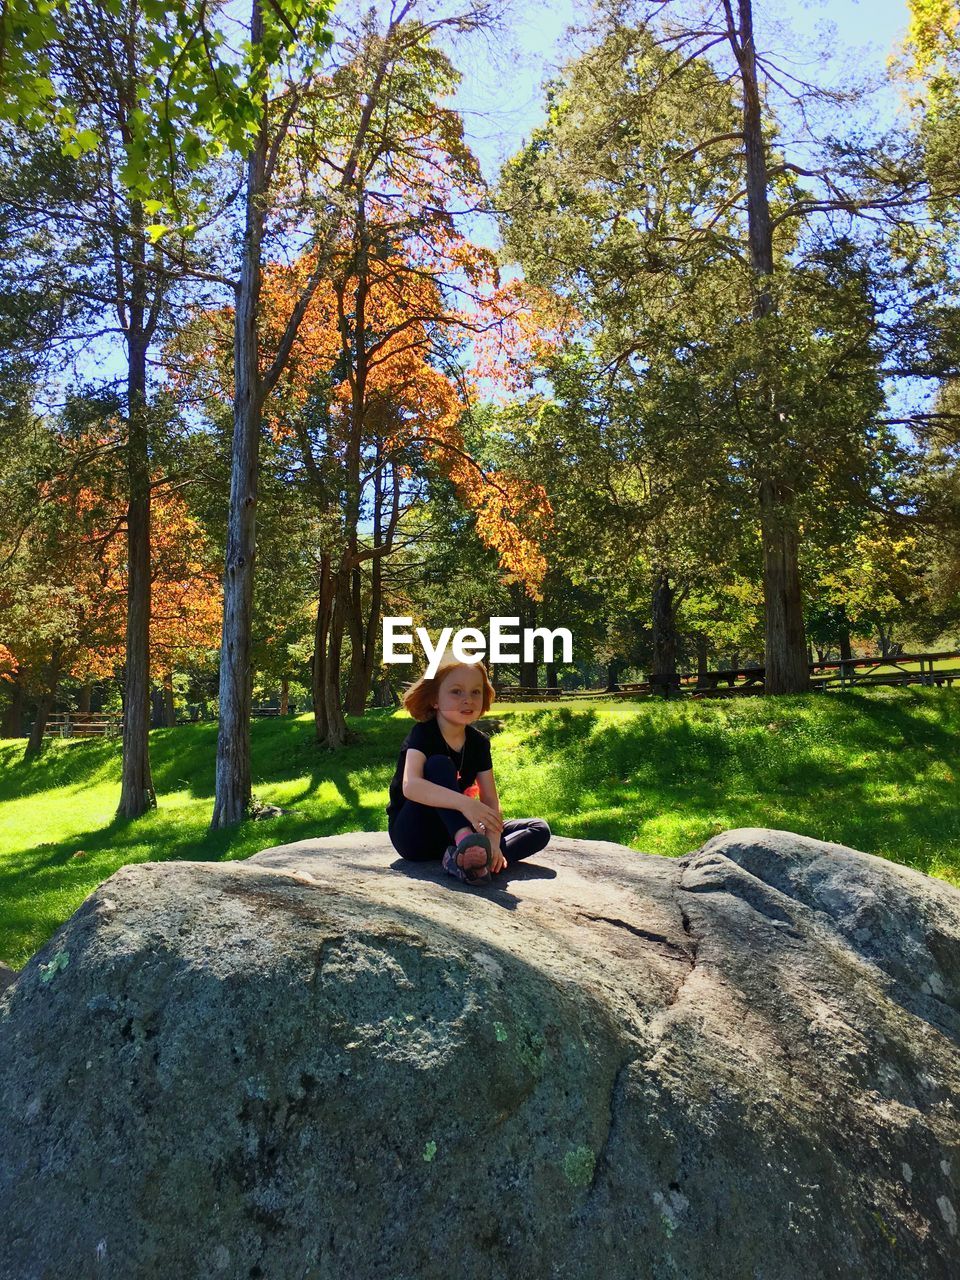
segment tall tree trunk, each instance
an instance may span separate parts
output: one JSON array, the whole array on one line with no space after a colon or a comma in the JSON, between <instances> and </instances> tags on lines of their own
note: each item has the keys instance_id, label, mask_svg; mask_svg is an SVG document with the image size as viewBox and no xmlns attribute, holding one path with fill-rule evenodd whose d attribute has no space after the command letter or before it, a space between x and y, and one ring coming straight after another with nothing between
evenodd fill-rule
<instances>
[{"instance_id":1,"label":"tall tree trunk","mask_svg":"<svg viewBox=\"0 0 960 1280\"><path fill-rule=\"evenodd\" d=\"M176 716L173 681L173 672L168 670L163 673L162 689L163 693L163 721L165 726L169 728L175 727L176 721Z\"/></svg>"},{"instance_id":2,"label":"tall tree trunk","mask_svg":"<svg viewBox=\"0 0 960 1280\"><path fill-rule=\"evenodd\" d=\"M289 678L286 676L281 677L279 711L281 716L286 716L289 712Z\"/></svg>"},{"instance_id":3,"label":"tall tree trunk","mask_svg":"<svg viewBox=\"0 0 960 1280\"><path fill-rule=\"evenodd\" d=\"M23 736L23 715L25 698L22 675L19 667L13 677L10 690L11 700L5 712L2 731L2 736L6 738L14 738Z\"/></svg>"},{"instance_id":4,"label":"tall tree trunk","mask_svg":"<svg viewBox=\"0 0 960 1280\"><path fill-rule=\"evenodd\" d=\"M759 315L769 315L774 308L765 278L772 275L774 266L771 222L769 208L769 182L766 160L766 148L763 132L762 105L758 81L753 27L752 0L738 0L740 22L735 51L740 69L743 93L744 154L745 158L749 248L752 268L758 277L756 307Z\"/></svg>"},{"instance_id":5,"label":"tall tree trunk","mask_svg":"<svg viewBox=\"0 0 960 1280\"><path fill-rule=\"evenodd\" d=\"M354 593L353 597L356 625L351 625L352 644L351 667L346 700L346 712L351 715L362 716L373 683L382 605L382 556L376 555L371 563L370 600L365 619L362 610L362 596L359 570L354 570ZM375 520L374 545L380 546L379 521ZM354 638L357 634L361 637L359 646Z\"/></svg>"},{"instance_id":6,"label":"tall tree trunk","mask_svg":"<svg viewBox=\"0 0 960 1280\"><path fill-rule=\"evenodd\" d=\"M247 166L245 225L242 266L235 316L234 367L234 424L230 500L223 596L223 614L219 690L219 718L214 809L210 829L224 828L244 819L251 796L250 728L251 693L251 628L254 577L255 521L258 478L258 459L263 393L258 357L258 319L268 137L264 120ZM259 0L252 0L251 43L256 46L262 39L262 18Z\"/></svg>"},{"instance_id":7,"label":"tall tree trunk","mask_svg":"<svg viewBox=\"0 0 960 1280\"><path fill-rule=\"evenodd\" d=\"M399 705L400 699L390 679L385 670L382 670L375 684L375 690L374 705L380 708L392 708Z\"/></svg>"},{"instance_id":8,"label":"tall tree trunk","mask_svg":"<svg viewBox=\"0 0 960 1280\"><path fill-rule=\"evenodd\" d=\"M765 602L765 690L769 693L805 692L809 687L798 558L799 530L790 504L794 494L778 472L781 459L770 457L759 487L761 534L763 542L763 579ZM750 259L756 278L754 318L761 321L772 314L774 306L769 284L774 268L772 233L768 194L769 184L753 26L752 0L738 0L739 31L730 31L731 42L739 64L743 89L744 146ZM772 395L767 410L772 416L778 412Z\"/></svg>"},{"instance_id":9,"label":"tall tree trunk","mask_svg":"<svg viewBox=\"0 0 960 1280\"><path fill-rule=\"evenodd\" d=\"M329 556L322 556L317 609L315 622L314 651L311 673L311 695L315 721L315 739L318 744L324 743L327 737L328 723L326 697L326 666L328 658L328 642L332 617L332 607L334 587Z\"/></svg>"},{"instance_id":10,"label":"tall tree trunk","mask_svg":"<svg viewBox=\"0 0 960 1280\"><path fill-rule=\"evenodd\" d=\"M349 570L343 569L337 576L337 586L333 600L327 640L327 651L324 666L323 694L326 728L323 744L330 749L338 749L345 745L349 737L343 710L340 688L340 679L342 643L346 620L345 616L344 597L348 595L350 583Z\"/></svg>"},{"instance_id":11,"label":"tall tree trunk","mask_svg":"<svg viewBox=\"0 0 960 1280\"><path fill-rule=\"evenodd\" d=\"M527 629L531 629L537 626L537 615L536 606L521 588L517 588L519 600L519 610L521 637ZM519 675L520 687L534 689L538 688L538 664L535 660L531 661L525 661L523 656L525 649L521 638L521 658Z\"/></svg>"},{"instance_id":12,"label":"tall tree trunk","mask_svg":"<svg viewBox=\"0 0 960 1280\"><path fill-rule=\"evenodd\" d=\"M850 630L846 615L845 606L841 606L840 611L840 620L839 651L841 659L852 659L852 651Z\"/></svg>"},{"instance_id":13,"label":"tall tree trunk","mask_svg":"<svg viewBox=\"0 0 960 1280\"><path fill-rule=\"evenodd\" d=\"M708 643L706 634L701 631L695 632L695 639L698 680L702 679L707 673L708 669Z\"/></svg>"},{"instance_id":14,"label":"tall tree trunk","mask_svg":"<svg viewBox=\"0 0 960 1280\"><path fill-rule=\"evenodd\" d=\"M42 692L38 704L36 716L24 754L24 760L38 756L42 749L44 733L49 716L56 699L61 667L61 646L59 642L54 644Z\"/></svg>"},{"instance_id":15,"label":"tall tree trunk","mask_svg":"<svg viewBox=\"0 0 960 1280\"><path fill-rule=\"evenodd\" d=\"M85 714L89 714L91 710L92 688L90 684L86 683L79 688L78 695L78 712Z\"/></svg>"},{"instance_id":16,"label":"tall tree trunk","mask_svg":"<svg viewBox=\"0 0 960 1280\"><path fill-rule=\"evenodd\" d=\"M534 690L538 688L538 663L534 662L521 662L520 667L520 684L522 688Z\"/></svg>"},{"instance_id":17,"label":"tall tree trunk","mask_svg":"<svg viewBox=\"0 0 960 1280\"><path fill-rule=\"evenodd\" d=\"M355 716L361 716L365 709L372 681L366 667L365 658L362 650L351 649L350 668L344 702L347 714Z\"/></svg>"},{"instance_id":18,"label":"tall tree trunk","mask_svg":"<svg viewBox=\"0 0 960 1280\"><path fill-rule=\"evenodd\" d=\"M545 663L545 688L552 690L558 690L557 663Z\"/></svg>"},{"instance_id":19,"label":"tall tree trunk","mask_svg":"<svg viewBox=\"0 0 960 1280\"><path fill-rule=\"evenodd\" d=\"M674 676L677 672L676 652L677 648L677 638L672 589L667 571L660 571L652 599L652 678Z\"/></svg>"},{"instance_id":20,"label":"tall tree trunk","mask_svg":"<svg viewBox=\"0 0 960 1280\"><path fill-rule=\"evenodd\" d=\"M149 758L150 676L149 649L151 598L150 539L150 476L146 402L146 361L147 343L143 329L145 279L136 270L131 291L130 324L128 335L128 435L127 452L129 495L127 541L128 575L122 780L117 816L133 819L156 805Z\"/></svg>"},{"instance_id":21,"label":"tall tree trunk","mask_svg":"<svg viewBox=\"0 0 960 1280\"><path fill-rule=\"evenodd\" d=\"M810 686L803 618L798 553L798 535L796 521L782 495L772 480L764 480L760 493L765 619L765 692L771 694L805 692Z\"/></svg>"},{"instance_id":22,"label":"tall tree trunk","mask_svg":"<svg viewBox=\"0 0 960 1280\"><path fill-rule=\"evenodd\" d=\"M347 696L347 710L352 714L362 714L369 689L368 670L372 678L372 653L367 655L367 630L364 626L362 604L362 577L358 560L362 493L362 449L368 422L367 390L369 373L366 314L369 291L369 256L370 242L365 209L365 195L361 192L358 199L356 228L357 246L356 285L353 294L353 338L346 327L341 329L344 357L352 354L350 431L344 458L344 524L346 555L338 575L331 635L331 652L327 670L328 708L327 746L336 747L346 742L346 727L339 692L334 696L332 679L339 686L340 646L345 630L349 630L352 653ZM375 466L377 487L374 503L374 546L380 544L379 466Z\"/></svg>"},{"instance_id":23,"label":"tall tree trunk","mask_svg":"<svg viewBox=\"0 0 960 1280\"><path fill-rule=\"evenodd\" d=\"M618 672L620 664L616 659L609 661L607 668L607 681L606 692L611 692L616 691L619 687L617 681Z\"/></svg>"},{"instance_id":24,"label":"tall tree trunk","mask_svg":"<svg viewBox=\"0 0 960 1280\"><path fill-rule=\"evenodd\" d=\"M351 656L345 703L347 715L363 715L372 682L374 652L370 643L369 617L364 619L362 604L362 580L360 568L356 567L352 570L351 591L347 605L348 615L347 620L351 641Z\"/></svg>"}]
</instances>

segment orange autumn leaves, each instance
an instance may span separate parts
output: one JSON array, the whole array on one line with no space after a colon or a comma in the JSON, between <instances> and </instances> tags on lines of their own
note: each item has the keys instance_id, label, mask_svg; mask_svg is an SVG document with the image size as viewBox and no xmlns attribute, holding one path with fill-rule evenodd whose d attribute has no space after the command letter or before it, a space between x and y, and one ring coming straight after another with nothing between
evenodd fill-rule
<instances>
[{"instance_id":1,"label":"orange autumn leaves","mask_svg":"<svg viewBox=\"0 0 960 1280\"><path fill-rule=\"evenodd\" d=\"M177 494L170 492L155 495L152 503L151 592L151 661L156 671L170 671L195 659L197 655L219 646L222 611L222 589L219 575L200 525Z\"/></svg>"},{"instance_id":2,"label":"orange autumn leaves","mask_svg":"<svg viewBox=\"0 0 960 1280\"><path fill-rule=\"evenodd\" d=\"M437 347L462 348L469 340L475 352L488 331L513 319L515 298L506 295L510 313L499 312L493 256L453 235L438 244L436 235L414 258L398 254L368 255L362 272L321 282L304 318L286 368L267 407L268 420L277 435L296 433L296 419L322 382L328 400L329 430L337 436L337 454L362 449L376 431L382 456L419 454L428 468L450 480L464 504L475 514L478 535L498 556L502 569L535 596L547 568L540 547L552 513L543 488L479 465L469 454L462 431L463 418L477 390L446 375L436 364ZM283 322L293 309L315 264L306 254L290 266L274 265L265 272L262 296L261 340L265 364L280 342ZM466 283L459 293L462 310L449 305L439 281L444 270L456 272Z\"/></svg>"},{"instance_id":3,"label":"orange autumn leaves","mask_svg":"<svg viewBox=\"0 0 960 1280\"><path fill-rule=\"evenodd\" d=\"M68 493L47 493L43 499L50 514L51 534L25 544L21 560L11 565L0 600L6 644L0 647L0 677L22 672L30 683L41 681L52 651L58 652L61 671L83 681L106 678L116 673L124 661L127 586L125 509L121 500L82 486ZM206 553L203 532L178 493L159 491L153 498L151 516L152 554L151 663L164 672L219 643L220 586Z\"/></svg>"}]
</instances>

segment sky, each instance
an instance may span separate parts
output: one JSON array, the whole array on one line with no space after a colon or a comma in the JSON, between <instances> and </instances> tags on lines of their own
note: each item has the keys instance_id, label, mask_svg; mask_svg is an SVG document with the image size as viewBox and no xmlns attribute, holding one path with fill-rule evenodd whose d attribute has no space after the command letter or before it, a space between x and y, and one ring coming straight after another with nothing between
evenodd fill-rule
<instances>
[{"instance_id":1,"label":"sky","mask_svg":"<svg viewBox=\"0 0 960 1280\"><path fill-rule=\"evenodd\" d=\"M467 64L459 63L465 77L456 101L463 112L468 140L481 161L488 178L494 177L504 159L515 152L543 118L541 85L574 50L566 29L589 12L589 6L576 0L519 0L512 23L515 48L502 45L481 56L475 47ZM782 24L792 29L794 39L787 33L787 47L794 46L800 62L820 46L838 53L837 65L882 73L888 56L905 33L908 20L907 0L755 0L755 33L761 46L767 33L770 44L783 49L784 41L778 27ZM891 114L897 107L891 95L881 100Z\"/></svg>"}]
</instances>

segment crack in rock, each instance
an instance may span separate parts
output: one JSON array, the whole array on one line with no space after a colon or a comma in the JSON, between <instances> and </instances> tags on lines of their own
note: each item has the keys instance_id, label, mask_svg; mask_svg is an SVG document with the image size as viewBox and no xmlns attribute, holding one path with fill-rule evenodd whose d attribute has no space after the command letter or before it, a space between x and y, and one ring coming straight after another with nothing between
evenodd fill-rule
<instances>
[{"instance_id":1,"label":"crack in rock","mask_svg":"<svg viewBox=\"0 0 960 1280\"><path fill-rule=\"evenodd\" d=\"M679 896L682 887L677 885L675 891L676 899L680 914L683 929L690 942L690 948L684 952L690 966L665 1008L668 1009L678 1003L686 986L697 966L698 957L701 935L696 934L693 930L690 919Z\"/></svg>"},{"instance_id":2,"label":"crack in rock","mask_svg":"<svg viewBox=\"0 0 960 1280\"><path fill-rule=\"evenodd\" d=\"M624 1059L619 1065L612 1081L608 1102L609 1114L607 1130L596 1159L593 1175L590 1186L590 1192L594 1191L606 1158L607 1151L617 1123L617 1107L616 1102L618 1095L622 1093L622 1083L627 1072L635 1060L632 1056Z\"/></svg>"},{"instance_id":3,"label":"crack in rock","mask_svg":"<svg viewBox=\"0 0 960 1280\"><path fill-rule=\"evenodd\" d=\"M603 922L625 930L644 941L649 941L663 946L677 958L690 959L690 952L685 948L672 941L663 935L633 925L619 918L593 914L582 911L577 913L583 918L598 922Z\"/></svg>"}]
</instances>

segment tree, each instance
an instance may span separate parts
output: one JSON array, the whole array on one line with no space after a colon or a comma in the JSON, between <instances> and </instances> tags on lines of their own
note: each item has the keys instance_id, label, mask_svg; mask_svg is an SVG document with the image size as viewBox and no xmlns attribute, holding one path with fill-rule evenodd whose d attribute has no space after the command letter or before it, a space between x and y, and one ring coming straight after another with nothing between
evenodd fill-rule
<instances>
[{"instance_id":1,"label":"tree","mask_svg":"<svg viewBox=\"0 0 960 1280\"><path fill-rule=\"evenodd\" d=\"M16 684L24 695L33 692L40 698L27 753L40 751L46 721L64 679L71 677L84 683L114 675L124 665L128 565L123 474L117 464L120 452L117 419L105 416L92 431L87 418L103 408L97 402L73 403L60 421L36 423L37 440L30 453L0 471L0 488L5 516L0 525L0 625L15 663ZM215 644L219 617L217 580L211 572L207 542L181 496L155 476L153 586L155 609L151 659L162 672Z\"/></svg>"},{"instance_id":2,"label":"tree","mask_svg":"<svg viewBox=\"0 0 960 1280\"><path fill-rule=\"evenodd\" d=\"M955 0L908 0L910 22L904 48L905 60L902 69L912 90L913 106L918 116L917 129L924 148L927 170L935 202L951 205L960 193L960 41L960 8Z\"/></svg>"},{"instance_id":3,"label":"tree","mask_svg":"<svg viewBox=\"0 0 960 1280\"><path fill-rule=\"evenodd\" d=\"M132 0L75 6L60 0L39 7L10 0L0 13L0 89L9 89L4 113L35 127L50 102L56 102L66 147L78 155L96 148L118 129L125 159L117 171L129 202L133 285L126 316L130 369L130 589L127 717L121 811L133 816L152 800L147 741L149 586L149 493L140 352L157 310L147 296L146 243L159 244L169 225L145 221L147 207L157 217L167 208L175 222L187 223L177 181L180 155L194 171L227 149L246 156L245 226L238 293L235 367L236 442L231 529L226 570L221 704L224 714L218 750L216 824L239 819L249 791L249 616L252 597L253 510L256 494L256 445L262 401L283 363L261 380L257 364L256 328L266 196L280 148L302 94L311 87L319 58L328 43L329 0L252 0L249 35L238 59L230 52L214 8L199 0L171 9L156 0ZM128 56L107 86L116 90L118 110L90 123L82 117L90 79L62 88L56 60L82 56L84 34L102 29ZM343 175L348 186L353 168L348 156ZM137 73L143 65L151 72L142 82ZM73 46L64 36L70 32L80 37ZM299 319L291 317L291 341Z\"/></svg>"},{"instance_id":4,"label":"tree","mask_svg":"<svg viewBox=\"0 0 960 1280\"><path fill-rule=\"evenodd\" d=\"M25 754L29 757L39 753L47 720L62 680L69 672L86 677L107 675L122 661L123 593L111 563L110 547L123 529L115 506L98 487L89 487L100 458L88 447L84 451L93 462L80 473L62 473L51 480L38 477L32 518L5 547L4 568L0 581L0 618L6 642L15 659L17 681L24 693L38 695L37 711Z\"/></svg>"},{"instance_id":5,"label":"tree","mask_svg":"<svg viewBox=\"0 0 960 1280\"><path fill-rule=\"evenodd\" d=\"M142 13L138 0L120 4L86 3L61 11L55 37L48 47L54 78L62 85L76 123L89 131L90 148L85 157L88 199L79 211L100 243L96 245L113 287L101 285L103 301L113 306L126 348L127 574L123 761L118 815L134 819L156 803L149 758L150 626L151 604L150 525L150 435L147 360L161 316L169 283L160 249L151 244L143 198L118 179L134 139L135 115L149 91L151 78L138 25Z\"/></svg>"},{"instance_id":6,"label":"tree","mask_svg":"<svg viewBox=\"0 0 960 1280\"><path fill-rule=\"evenodd\" d=\"M431 477L445 476L480 523L482 539L496 550L505 569L532 585L543 572L535 535L542 520L542 489L478 462L468 448L461 428L466 405L457 385L435 365L439 341L464 323L442 295L439 264L429 265L421 254L409 261L393 248L402 238L394 226L386 247L359 252L351 239L334 258L334 281L317 290L267 415L279 457L286 457L289 483L313 505L318 577L313 684L318 740L331 747L341 744L345 730L340 697L340 651L349 639L351 655L347 699L359 713L370 687L379 641L383 564L401 545L400 529L422 500L422 489ZM310 262L266 270L263 333L267 344L274 338L273 316L284 315ZM208 355L224 320L216 315L204 317L210 340L199 345ZM444 265L451 274L465 262L463 242ZM430 244L426 219L417 224L419 242ZM206 376L207 356L200 356L200 376Z\"/></svg>"},{"instance_id":7,"label":"tree","mask_svg":"<svg viewBox=\"0 0 960 1280\"><path fill-rule=\"evenodd\" d=\"M542 574L542 559L534 537L544 515L540 485L520 486L512 476L480 466L467 449L460 423L466 406L455 382L435 366L439 345L462 325L462 319L443 298L440 265L425 263L423 253L410 260L368 239L366 245L347 242L340 271L303 327L298 352L276 401L278 429L291 433L301 457L323 535L314 666L314 687L318 738L331 748L343 743L345 732L339 693L341 644L347 635L352 649L348 701L355 713L361 710L371 683L379 637L383 563L395 550L404 519L418 499L419 482L435 474L450 478L461 500L476 513L479 537L498 552L504 568L533 586ZM462 268L467 244L460 242L446 264L446 271ZM416 238L430 244L430 227L422 218ZM361 573L369 565L369 595L363 596ZM394 244L400 237L395 227L385 231Z\"/></svg>"},{"instance_id":8,"label":"tree","mask_svg":"<svg viewBox=\"0 0 960 1280\"><path fill-rule=\"evenodd\" d=\"M204 33L205 5L181 6L175 14L148 0L84 0L30 7L13 1L2 10L0 84L9 91L4 103L9 116L41 134L49 111L59 126L64 152L77 162L76 194L38 191L34 212L66 232L82 256L82 270L72 272L72 292L116 313L118 329L126 347L126 450L128 483L127 540L128 584L123 765L119 814L135 818L155 803L148 747L150 588L150 413L148 405L148 353L160 322L171 283L183 274L184 242L177 235L161 246L161 235L170 229L149 219L166 203L179 209L184 222L195 204L196 185L172 144L186 117L208 135L206 151L192 128L184 129L176 150L198 164L221 143L224 128L208 117L206 75L235 87L237 69L217 54L220 41ZM175 103L181 117L170 114Z\"/></svg>"},{"instance_id":9,"label":"tree","mask_svg":"<svg viewBox=\"0 0 960 1280\"><path fill-rule=\"evenodd\" d=\"M220 582L215 559L208 535L179 493L155 482L152 509L152 548L151 567L152 603L150 656L152 669L157 672L169 699L174 670L202 661L218 642L221 616ZM119 564L116 571L122 575L125 566Z\"/></svg>"},{"instance_id":10,"label":"tree","mask_svg":"<svg viewBox=\"0 0 960 1280\"><path fill-rule=\"evenodd\" d=\"M843 208L846 216L904 216L919 200L913 175L899 184L877 145L827 144L807 133L823 164L803 170L778 148L778 122L760 93L759 82L784 83L774 59L756 54L750 1L694 7L670 1L633 7L640 20L632 27L618 8L598 45L571 65L550 91L549 121L505 170L501 191L506 243L533 285L559 292L582 316L578 340L592 363L596 398L632 402L629 448L684 511L704 491L729 508L742 540L756 525L762 546L768 688L774 693L806 688L807 672L799 566L800 529L818 517L810 498L827 473L831 500L868 500L891 442L881 426L879 291L870 270L868 249L825 219ZM553 378L558 361L545 359L538 366Z\"/></svg>"},{"instance_id":11,"label":"tree","mask_svg":"<svg viewBox=\"0 0 960 1280\"><path fill-rule=\"evenodd\" d=\"M462 447L457 423L464 406L454 382L437 366L451 358L454 332L482 323L461 313L464 304L492 273L491 257L474 248L454 229L453 207L475 199L479 175L475 161L463 144L460 122L442 100L457 75L431 39L439 25L410 19L380 32L366 21L358 31L341 34L327 102L322 144L349 156L349 184L339 174L312 225L313 243L291 264L264 267L260 325L261 357L275 378L261 415L279 437L288 436L300 454L303 480L316 501L321 541L313 682L318 738L331 747L343 743L346 731L340 699L340 657L345 634L351 639L351 705L361 706L373 675L380 608L380 561L389 554L410 492L407 471L426 464L450 474L479 507L486 537L499 542L505 558L518 567L522 557L536 561L533 545L509 520L512 509L532 509L537 494L511 492L508 478L482 477ZM484 16L477 9L465 17L444 19L439 26L471 30ZM360 574L370 562L370 595L364 600ZM326 160L299 153L306 171ZM361 535L361 522L369 520L372 533ZM208 316L213 332L224 326Z\"/></svg>"},{"instance_id":12,"label":"tree","mask_svg":"<svg viewBox=\"0 0 960 1280\"><path fill-rule=\"evenodd\" d=\"M329 255L340 229L340 208L357 189L358 166L391 66L404 51L418 46L440 28L467 33L487 21L488 10L481 6L444 18L422 21L413 18L414 0L394 7L381 31L371 13L368 57L350 64L351 111L344 117L339 116L336 89L319 115L299 84L291 83L263 119L247 167L246 214L242 270L236 308L234 360L234 461L224 589L224 621L221 654L220 720L213 827L227 826L243 818L250 796L249 726L250 694L250 643L258 444L265 403L287 365L299 328L321 281L329 274ZM324 155L313 157L321 171L330 162L333 177L325 183L304 159L306 179L302 199L295 204L299 221L308 209L312 214L307 250L313 265L283 324L273 359L264 372L259 369L258 305L262 273L262 249L266 204L285 138L303 102L310 123L323 139ZM251 44L256 46L263 36L263 16L255 0L251 25Z\"/></svg>"}]
</instances>

